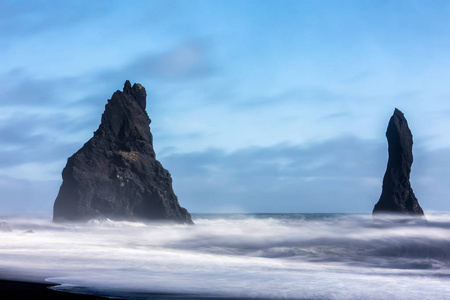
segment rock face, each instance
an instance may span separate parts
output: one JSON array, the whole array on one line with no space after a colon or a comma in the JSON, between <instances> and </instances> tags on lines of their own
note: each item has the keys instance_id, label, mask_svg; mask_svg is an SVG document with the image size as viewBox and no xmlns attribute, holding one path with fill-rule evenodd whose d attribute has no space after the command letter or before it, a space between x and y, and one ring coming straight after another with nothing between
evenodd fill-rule
<instances>
[{"instance_id":1,"label":"rock face","mask_svg":"<svg viewBox=\"0 0 450 300\"><path fill-rule=\"evenodd\" d=\"M373 209L373 213L392 213L423 216L423 211L419 204L417 199L414 194L410 184L410 176L411 166L413 162L412 147L413 144L412 135L403 113L399 110L395 109L394 113L389 122L386 134L388 145L389 158L385 175L384 174L382 193L380 199Z\"/></svg>"},{"instance_id":2,"label":"rock face","mask_svg":"<svg viewBox=\"0 0 450 300\"><path fill-rule=\"evenodd\" d=\"M149 125L151 121L146 112L146 92L144 87L138 83L132 86L127 80L122 91L116 91L106 105L99 128L94 132L94 136L79 150L69 158L62 173L63 181L54 204L53 221L84 221L94 218L107 218L119 220L147 220L170 221L178 223L193 224L190 214L180 206L172 188L172 181L170 173L156 160L153 145L153 140Z\"/></svg>"}]
</instances>

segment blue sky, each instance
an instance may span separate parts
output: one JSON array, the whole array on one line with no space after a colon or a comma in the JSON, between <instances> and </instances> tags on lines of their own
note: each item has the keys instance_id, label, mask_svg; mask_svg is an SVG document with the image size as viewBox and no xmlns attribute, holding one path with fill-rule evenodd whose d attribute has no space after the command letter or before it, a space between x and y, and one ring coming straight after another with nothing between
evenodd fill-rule
<instances>
[{"instance_id":1,"label":"blue sky","mask_svg":"<svg viewBox=\"0 0 450 300\"><path fill-rule=\"evenodd\" d=\"M414 136L412 186L425 212L450 211L450 184L450 71L450 3L443 1L166 1L1 1L0 6L0 157L0 212L31 212L50 213L61 182L61 172L67 159L89 139L97 128L107 99L128 80L145 85L148 95L147 104L157 157L171 173L180 203L192 212L370 212L380 196L382 181L387 161L386 126L395 106L404 112Z\"/></svg>"}]
</instances>

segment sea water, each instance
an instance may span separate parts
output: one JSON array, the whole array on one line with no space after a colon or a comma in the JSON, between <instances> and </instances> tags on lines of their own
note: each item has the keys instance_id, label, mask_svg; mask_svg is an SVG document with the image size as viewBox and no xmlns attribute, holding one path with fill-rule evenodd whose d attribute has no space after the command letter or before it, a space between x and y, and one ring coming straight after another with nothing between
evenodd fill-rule
<instances>
[{"instance_id":1,"label":"sea water","mask_svg":"<svg viewBox=\"0 0 450 300\"><path fill-rule=\"evenodd\" d=\"M194 226L94 220L84 224L54 224L47 218L22 218L15 216L4 216L0 221L7 221L13 232L0 232L0 269L18 277L45 274L47 281L60 284L52 288L57 290L131 299L206 299L210 298L283 299L450 299L450 214L427 214L427 222L394 218L375 220L369 215L323 214L193 214Z\"/></svg>"}]
</instances>

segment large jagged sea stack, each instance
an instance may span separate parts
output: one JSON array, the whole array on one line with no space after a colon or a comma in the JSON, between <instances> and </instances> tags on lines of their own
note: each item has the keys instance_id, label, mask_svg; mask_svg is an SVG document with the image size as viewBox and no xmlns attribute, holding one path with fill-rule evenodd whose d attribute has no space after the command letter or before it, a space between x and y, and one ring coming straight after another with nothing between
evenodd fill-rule
<instances>
[{"instance_id":1,"label":"large jagged sea stack","mask_svg":"<svg viewBox=\"0 0 450 300\"><path fill-rule=\"evenodd\" d=\"M192 224L191 216L186 209L180 207L178 200L172 189L172 181L170 173L156 160L153 145L153 140L149 125L151 121L146 112L146 92L144 87L138 83L132 86L127 80L122 91L116 91L106 105L99 127L92 138L79 150L69 158L62 173L63 181L54 204L53 221L84 221L95 218L108 218L118 220L143 220L170 221L178 223Z\"/></svg>"},{"instance_id":2,"label":"large jagged sea stack","mask_svg":"<svg viewBox=\"0 0 450 300\"><path fill-rule=\"evenodd\" d=\"M389 122L386 134L388 142L388 147L389 157L386 172L384 176L382 192L380 199L373 209L373 214L382 213L389 213L409 215L423 216L424 214L411 187L410 178L411 166L413 162L412 148L413 142L412 135L403 113L399 110L395 109L394 113Z\"/></svg>"}]
</instances>

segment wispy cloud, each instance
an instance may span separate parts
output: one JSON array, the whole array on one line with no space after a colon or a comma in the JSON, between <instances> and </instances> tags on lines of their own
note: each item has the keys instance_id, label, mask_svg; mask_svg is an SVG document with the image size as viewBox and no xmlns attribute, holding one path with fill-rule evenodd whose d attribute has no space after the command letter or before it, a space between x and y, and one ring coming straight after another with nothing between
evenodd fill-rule
<instances>
[{"instance_id":1,"label":"wispy cloud","mask_svg":"<svg viewBox=\"0 0 450 300\"><path fill-rule=\"evenodd\" d=\"M112 6L101 2L97 2L86 4L81 1L66 3L55 1L2 1L0 4L0 32L3 37L8 37L8 39L22 38L25 35L30 35L43 32L52 29L61 29L61 27L73 26L81 22L91 18L98 18L100 12L103 14L112 8ZM6 39L0 39L0 42L4 42Z\"/></svg>"},{"instance_id":2,"label":"wispy cloud","mask_svg":"<svg viewBox=\"0 0 450 300\"><path fill-rule=\"evenodd\" d=\"M187 81L200 78L211 75L216 70L210 57L210 49L206 40L188 40L166 50L157 52L153 52L139 56L138 57L122 67L117 69L106 70L102 72L99 77L103 80L107 78L109 79L124 78L135 78L155 80L164 82L167 81Z\"/></svg>"},{"instance_id":3,"label":"wispy cloud","mask_svg":"<svg viewBox=\"0 0 450 300\"><path fill-rule=\"evenodd\" d=\"M187 206L193 206L194 211L214 211L223 206L229 205L240 206L242 210L253 212L299 212L350 211L361 212L370 210L381 189L381 181L385 166L385 145L347 137L304 147L304 146L283 144L270 147L252 147L228 153L220 150L212 150L196 153L170 154L166 156L159 152L163 165L173 173L176 192ZM332 199L346 199L344 204Z\"/></svg>"},{"instance_id":4,"label":"wispy cloud","mask_svg":"<svg viewBox=\"0 0 450 300\"><path fill-rule=\"evenodd\" d=\"M278 105L281 103L297 102L315 103L316 105L325 104L331 102L338 102L343 100L344 96L325 87L316 88L308 87L303 88L295 88L288 91L284 91L281 93L269 96L262 94L258 96L253 97L246 99L240 99L234 103L243 109L247 108L250 109L256 107L261 107L265 106Z\"/></svg>"},{"instance_id":5,"label":"wispy cloud","mask_svg":"<svg viewBox=\"0 0 450 300\"><path fill-rule=\"evenodd\" d=\"M206 42L200 41L195 41L191 40L165 52L147 56L137 60L128 67L138 74L152 78L157 78L169 80L186 79L196 78L211 74L214 70L214 68L208 60L208 47Z\"/></svg>"}]
</instances>

